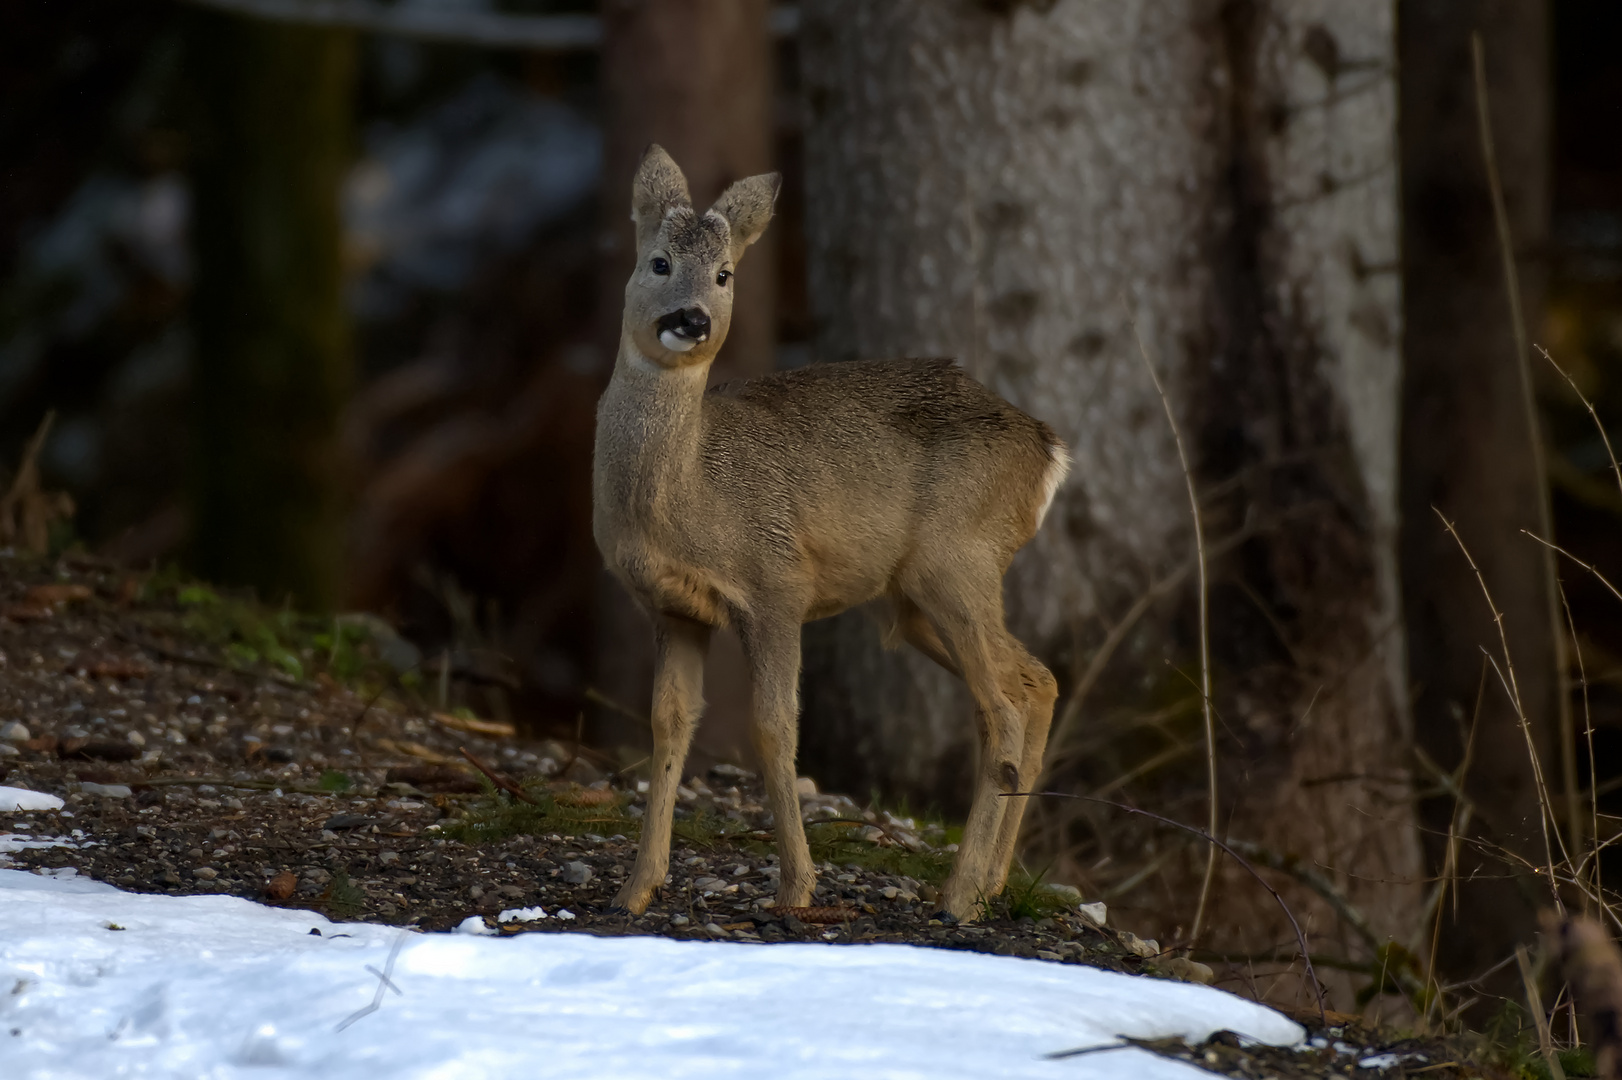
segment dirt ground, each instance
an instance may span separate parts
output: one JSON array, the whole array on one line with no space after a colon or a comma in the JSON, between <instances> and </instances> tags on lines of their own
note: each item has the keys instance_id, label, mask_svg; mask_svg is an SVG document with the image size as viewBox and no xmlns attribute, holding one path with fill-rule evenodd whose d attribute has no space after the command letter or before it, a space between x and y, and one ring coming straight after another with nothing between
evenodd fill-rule
<instances>
[{"instance_id":1,"label":"dirt ground","mask_svg":"<svg viewBox=\"0 0 1622 1080\"><path fill-rule=\"evenodd\" d=\"M634 767L621 772L588 747L525 738L497 722L437 711L410 684L378 673L392 643L374 627L322 636L290 617L267 614L194 585L137 575L90 559L43 561L0 556L0 783L60 795L63 811L4 814L0 832L14 840L55 841L0 856L0 864L45 873L81 873L134 892L233 895L344 919L448 931L475 917L501 933L576 932L745 941L899 942L1093 966L1160 977L1209 978L1209 973L1121 929L1099 925L1068 895L1018 881L972 925L937 917L935 887L951 864L950 831L823 793L801 798L820 878L811 908L774 910L776 855L757 777L725 764L682 787L669 884L644 916L611 911L610 900L632 864L643 801ZM1300 1018L1316 1036L1307 1052L1245 1047L1223 1034L1204 1045L1156 1044L1153 1048L1226 1076L1261 1077L1512 1075L1463 1063L1448 1043L1364 1030L1348 1017ZM519 797L485 780L464 751Z\"/></svg>"}]
</instances>

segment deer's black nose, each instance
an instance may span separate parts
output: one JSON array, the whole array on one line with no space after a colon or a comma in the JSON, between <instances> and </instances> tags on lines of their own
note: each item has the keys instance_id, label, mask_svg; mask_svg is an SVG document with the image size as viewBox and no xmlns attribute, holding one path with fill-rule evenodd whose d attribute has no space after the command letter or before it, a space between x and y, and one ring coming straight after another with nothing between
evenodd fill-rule
<instances>
[{"instance_id":1,"label":"deer's black nose","mask_svg":"<svg viewBox=\"0 0 1622 1080\"><path fill-rule=\"evenodd\" d=\"M701 308L691 307L669 313L658 321L657 327L660 334L670 333L695 342L703 341L708 338L711 325L709 316Z\"/></svg>"}]
</instances>

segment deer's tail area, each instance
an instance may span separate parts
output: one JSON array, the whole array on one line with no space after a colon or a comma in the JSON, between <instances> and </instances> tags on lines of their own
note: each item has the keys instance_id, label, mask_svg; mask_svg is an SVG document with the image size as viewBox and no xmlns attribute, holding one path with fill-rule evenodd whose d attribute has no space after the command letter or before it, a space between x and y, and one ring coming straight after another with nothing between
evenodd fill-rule
<instances>
[{"instance_id":1,"label":"deer's tail area","mask_svg":"<svg viewBox=\"0 0 1622 1080\"><path fill-rule=\"evenodd\" d=\"M1036 528L1040 528L1073 463L1073 459L1068 448L1050 429L1043 425L1043 433L1048 455L1048 464L1044 472L1042 484L1043 500L1036 516Z\"/></svg>"}]
</instances>

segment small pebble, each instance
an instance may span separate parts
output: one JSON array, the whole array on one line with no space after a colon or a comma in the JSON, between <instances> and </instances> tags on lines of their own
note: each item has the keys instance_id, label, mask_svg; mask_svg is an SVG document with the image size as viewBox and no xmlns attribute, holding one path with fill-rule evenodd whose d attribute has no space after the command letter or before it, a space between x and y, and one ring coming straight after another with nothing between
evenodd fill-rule
<instances>
[{"instance_id":1,"label":"small pebble","mask_svg":"<svg viewBox=\"0 0 1622 1080\"><path fill-rule=\"evenodd\" d=\"M588 883L594 876L591 867L580 861L573 861L566 864L561 877L567 883L575 885L582 885Z\"/></svg>"},{"instance_id":2,"label":"small pebble","mask_svg":"<svg viewBox=\"0 0 1622 1080\"><path fill-rule=\"evenodd\" d=\"M211 867L205 866L195 868L192 872L194 877L204 880L215 880L218 876L218 871Z\"/></svg>"},{"instance_id":3,"label":"small pebble","mask_svg":"<svg viewBox=\"0 0 1622 1080\"><path fill-rule=\"evenodd\" d=\"M12 721L0 726L0 739L9 742L21 742L29 740L33 737L29 729L19 721Z\"/></svg>"}]
</instances>

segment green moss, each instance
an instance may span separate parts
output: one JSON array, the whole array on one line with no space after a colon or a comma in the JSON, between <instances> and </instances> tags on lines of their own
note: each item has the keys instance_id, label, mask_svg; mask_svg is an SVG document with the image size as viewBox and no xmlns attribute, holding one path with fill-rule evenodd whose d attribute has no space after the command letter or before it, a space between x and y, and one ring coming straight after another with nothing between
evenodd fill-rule
<instances>
[{"instance_id":1,"label":"green moss","mask_svg":"<svg viewBox=\"0 0 1622 1080\"><path fill-rule=\"evenodd\" d=\"M539 784L525 786L526 794L535 799L535 803L522 803L480 778L486 790L467 804L460 815L441 826L445 836L471 843L489 842L520 835L542 835L621 834L632 838L640 834L640 821L626 812L623 801L608 806L586 807L563 806Z\"/></svg>"},{"instance_id":2,"label":"green moss","mask_svg":"<svg viewBox=\"0 0 1622 1080\"><path fill-rule=\"evenodd\" d=\"M330 914L341 917L353 917L361 913L365 908L367 899L364 892L352 882L347 872L339 869L333 876L328 888L322 898L323 905Z\"/></svg>"},{"instance_id":3,"label":"green moss","mask_svg":"<svg viewBox=\"0 0 1622 1080\"><path fill-rule=\"evenodd\" d=\"M229 664L241 670L269 668L301 681L321 672L346 685L379 684L392 676L364 626L324 616L313 616L287 608L271 608L247 596L222 591L196 581L170 566L152 575L143 585L142 600L150 608L145 619L154 628L218 650Z\"/></svg>"},{"instance_id":4,"label":"green moss","mask_svg":"<svg viewBox=\"0 0 1622 1080\"><path fill-rule=\"evenodd\" d=\"M349 791L353 784L352 779L348 774L341 771L328 769L321 774L317 785L322 791L337 793Z\"/></svg>"},{"instance_id":5,"label":"green moss","mask_svg":"<svg viewBox=\"0 0 1622 1080\"><path fill-rule=\"evenodd\" d=\"M939 884L949 875L953 859L953 854L939 851L914 852L898 846L879 846L861 839L856 834L865 821L836 819L808 824L805 831L815 861L857 865L871 871L909 877L920 882Z\"/></svg>"}]
</instances>

